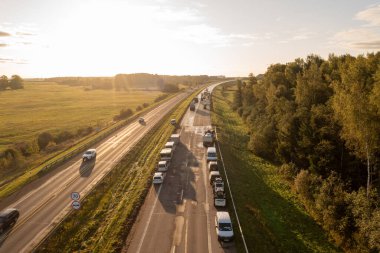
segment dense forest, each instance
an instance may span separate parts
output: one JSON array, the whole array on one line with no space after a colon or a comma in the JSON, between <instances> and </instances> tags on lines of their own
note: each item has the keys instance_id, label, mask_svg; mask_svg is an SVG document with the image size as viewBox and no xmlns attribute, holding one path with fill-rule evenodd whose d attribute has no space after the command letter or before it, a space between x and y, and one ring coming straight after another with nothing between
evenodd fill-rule
<instances>
[{"instance_id":1,"label":"dense forest","mask_svg":"<svg viewBox=\"0 0 380 253\"><path fill-rule=\"evenodd\" d=\"M200 84L217 79L217 77L204 75L196 76L178 76L162 75L142 73L138 73L134 74L118 74L114 77L59 77L44 79L47 81L51 81L72 86L86 86L92 89L112 89L124 91L135 89L140 89L161 90L164 92L176 92L178 89L178 85L181 84L188 86L196 86Z\"/></svg>"},{"instance_id":2,"label":"dense forest","mask_svg":"<svg viewBox=\"0 0 380 253\"><path fill-rule=\"evenodd\" d=\"M275 64L270 66L264 74L256 77L251 74L247 80L237 80L237 88L232 107L248 124L250 131L249 149L255 154L280 165L279 171L297 192L306 209L318 223L322 225L336 243L347 251L362 252L378 252L380 248L380 200L379 196L380 182L380 53L354 57L349 55L337 56L331 54L327 60L315 55L284 64Z\"/></svg>"}]
</instances>

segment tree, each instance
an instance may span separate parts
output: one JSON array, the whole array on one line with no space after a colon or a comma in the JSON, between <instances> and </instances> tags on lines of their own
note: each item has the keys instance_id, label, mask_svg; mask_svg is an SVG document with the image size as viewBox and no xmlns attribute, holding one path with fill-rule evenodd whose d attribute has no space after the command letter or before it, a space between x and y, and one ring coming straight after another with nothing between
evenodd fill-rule
<instances>
[{"instance_id":1,"label":"tree","mask_svg":"<svg viewBox=\"0 0 380 253\"><path fill-rule=\"evenodd\" d=\"M25 88L23 86L23 80L20 76L16 75L13 75L10 80L9 85L11 89L21 89Z\"/></svg>"},{"instance_id":2,"label":"tree","mask_svg":"<svg viewBox=\"0 0 380 253\"><path fill-rule=\"evenodd\" d=\"M374 163L375 154L379 149L380 135L380 116L375 106L368 102L371 96L374 84L373 75L368 67L366 60L362 55L354 60L348 61L342 69L342 82L334 82L335 95L333 97L333 106L336 117L342 126L341 136L345 140L348 147L353 150L356 156L361 159L366 160L367 172L367 194L369 193L371 182L371 176Z\"/></svg>"},{"instance_id":3,"label":"tree","mask_svg":"<svg viewBox=\"0 0 380 253\"><path fill-rule=\"evenodd\" d=\"M0 90L5 90L9 85L8 77L4 75L0 77Z\"/></svg>"}]
</instances>

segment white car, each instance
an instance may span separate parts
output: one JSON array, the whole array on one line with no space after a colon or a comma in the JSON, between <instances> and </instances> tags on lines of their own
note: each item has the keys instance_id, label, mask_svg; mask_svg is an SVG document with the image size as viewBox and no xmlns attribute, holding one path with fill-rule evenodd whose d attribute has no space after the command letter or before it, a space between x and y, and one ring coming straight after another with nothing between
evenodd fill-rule
<instances>
[{"instance_id":1,"label":"white car","mask_svg":"<svg viewBox=\"0 0 380 253\"><path fill-rule=\"evenodd\" d=\"M230 242L233 240L234 236L232 224L230 217L228 212L223 211L219 211L216 213L215 220L216 232L218 237L218 241L223 242Z\"/></svg>"},{"instance_id":2,"label":"white car","mask_svg":"<svg viewBox=\"0 0 380 253\"><path fill-rule=\"evenodd\" d=\"M165 174L161 172L156 172L153 177L153 184L162 184L164 180Z\"/></svg>"},{"instance_id":3,"label":"white car","mask_svg":"<svg viewBox=\"0 0 380 253\"><path fill-rule=\"evenodd\" d=\"M160 172L166 172L168 170L170 162L168 161L159 161L157 168L157 171Z\"/></svg>"},{"instance_id":4,"label":"white car","mask_svg":"<svg viewBox=\"0 0 380 253\"><path fill-rule=\"evenodd\" d=\"M82 158L84 162L88 160L90 160L94 158L96 158L96 149L91 149L87 150L83 155Z\"/></svg>"},{"instance_id":5,"label":"white car","mask_svg":"<svg viewBox=\"0 0 380 253\"><path fill-rule=\"evenodd\" d=\"M176 119L171 119L170 123L173 125L176 125Z\"/></svg>"}]
</instances>

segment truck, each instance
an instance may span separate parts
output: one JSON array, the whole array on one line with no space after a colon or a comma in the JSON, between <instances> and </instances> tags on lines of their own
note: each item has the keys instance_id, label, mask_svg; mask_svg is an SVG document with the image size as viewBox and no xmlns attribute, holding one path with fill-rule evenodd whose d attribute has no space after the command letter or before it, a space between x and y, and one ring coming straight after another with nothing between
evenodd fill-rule
<instances>
[{"instance_id":1,"label":"truck","mask_svg":"<svg viewBox=\"0 0 380 253\"><path fill-rule=\"evenodd\" d=\"M190 107L190 111L195 111L195 105L194 100L192 103L191 101Z\"/></svg>"},{"instance_id":2,"label":"truck","mask_svg":"<svg viewBox=\"0 0 380 253\"><path fill-rule=\"evenodd\" d=\"M216 131L208 129L210 130L206 130L203 136L203 145L206 147L210 147L214 145L215 139L215 132Z\"/></svg>"}]
</instances>

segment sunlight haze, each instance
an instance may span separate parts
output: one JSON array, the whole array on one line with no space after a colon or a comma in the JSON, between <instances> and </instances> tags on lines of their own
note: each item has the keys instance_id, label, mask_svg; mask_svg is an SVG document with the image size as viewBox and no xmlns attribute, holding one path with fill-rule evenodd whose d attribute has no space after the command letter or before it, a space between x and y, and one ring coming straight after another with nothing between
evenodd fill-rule
<instances>
[{"instance_id":1,"label":"sunlight haze","mask_svg":"<svg viewBox=\"0 0 380 253\"><path fill-rule=\"evenodd\" d=\"M29 0L0 0L0 74L10 75L17 74L28 77L71 76L112 76L118 73L149 73L183 75L205 74L210 75L247 76L251 71L255 74L263 73L269 65L278 62L285 63L313 53L327 58L329 53L342 54L349 53L355 55L376 51L380 48L380 6L378 1L331 1L327 0L321 1L241 1L185 1L181 0L133 1L111 0L103 1L87 0L83 1Z\"/></svg>"}]
</instances>

